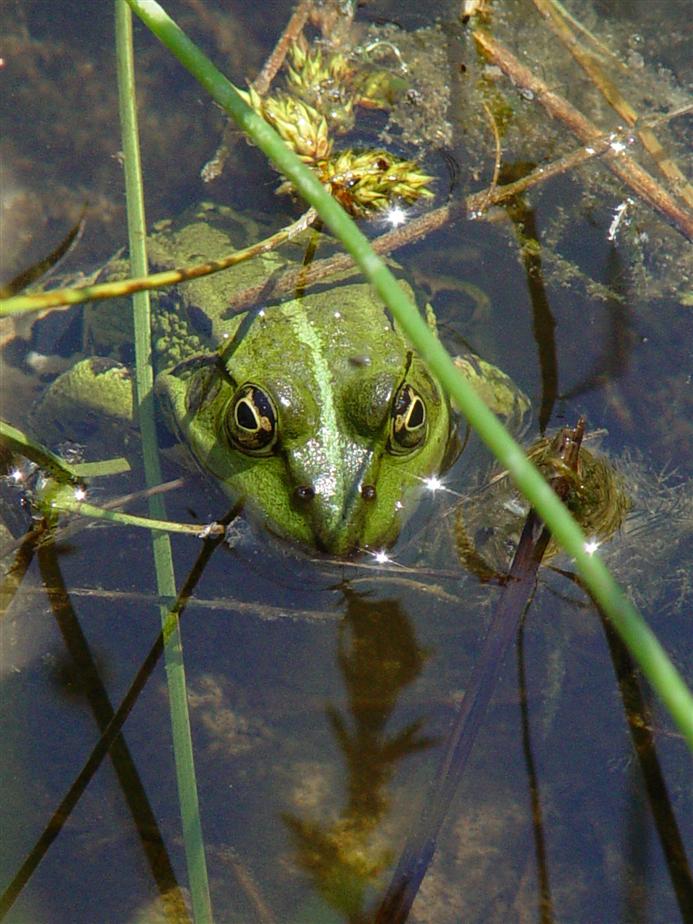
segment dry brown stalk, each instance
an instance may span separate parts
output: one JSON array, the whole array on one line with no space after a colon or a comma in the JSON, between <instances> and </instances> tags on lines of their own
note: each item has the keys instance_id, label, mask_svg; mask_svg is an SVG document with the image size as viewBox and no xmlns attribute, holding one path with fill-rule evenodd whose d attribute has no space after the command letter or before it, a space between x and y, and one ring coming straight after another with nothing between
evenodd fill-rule
<instances>
[{"instance_id":1,"label":"dry brown stalk","mask_svg":"<svg viewBox=\"0 0 693 924\"><path fill-rule=\"evenodd\" d=\"M689 207L693 207L693 189L676 163L668 154L650 127L637 127L640 120L637 112L622 95L617 87L603 72L599 63L594 56L583 48L552 0L532 0L537 9L616 112L632 127L636 127L637 134L643 146L653 158L658 169L672 183L674 190L686 203Z\"/></svg>"},{"instance_id":2,"label":"dry brown stalk","mask_svg":"<svg viewBox=\"0 0 693 924\"><path fill-rule=\"evenodd\" d=\"M473 33L475 40L488 59L501 68L515 85L533 93L550 115L559 119L585 144L590 145L601 140L603 136L599 129L568 101L552 90L517 59L511 52L485 32L477 29ZM630 187L638 196L662 214L673 225L690 240L693 240L693 214L677 203L667 191L624 150L622 143L613 143L611 151L605 155L604 161L611 171Z\"/></svg>"},{"instance_id":3,"label":"dry brown stalk","mask_svg":"<svg viewBox=\"0 0 693 924\"><path fill-rule=\"evenodd\" d=\"M522 179L505 185L485 188L462 199L426 213L372 240L371 245L378 254L385 255L423 238L452 221L465 215L479 220L492 205L497 205L609 151L614 136L602 136L588 147L582 147L549 164L537 168ZM274 278L246 288L237 292L230 310L237 311L246 309L262 300L274 299L293 293L299 286L303 290L338 273L343 273L355 267L353 259L346 253L340 253L305 266L292 267L276 274Z\"/></svg>"},{"instance_id":4,"label":"dry brown stalk","mask_svg":"<svg viewBox=\"0 0 693 924\"><path fill-rule=\"evenodd\" d=\"M527 190L609 151L615 138L612 134L600 137L588 147L582 147L547 165L538 167L520 180L501 186L495 185L496 169L492 185L461 200L424 214L402 226L384 234L372 241L372 245L378 254L387 254L422 238L453 220L467 214L471 219L483 218L490 207L511 199ZM304 231L315 221L314 209L309 209L303 216L286 228L242 251L238 251L222 259L180 269L169 270L139 279L129 279L71 289L57 289L30 295L34 307L46 308L78 303L99 298L112 298L175 284L223 270L252 257L272 250ZM245 309L259 302L301 290L354 267L354 262L348 254L342 253L308 265L288 269L267 280L238 292L231 307L234 312ZM25 297L20 296L7 303L15 305Z\"/></svg>"},{"instance_id":5,"label":"dry brown stalk","mask_svg":"<svg viewBox=\"0 0 693 924\"><path fill-rule=\"evenodd\" d=\"M502 151L500 135L496 121L490 108L485 102L481 102L488 118L494 138L495 148L494 168L489 189L489 202L497 187L500 171Z\"/></svg>"},{"instance_id":6,"label":"dry brown stalk","mask_svg":"<svg viewBox=\"0 0 693 924\"><path fill-rule=\"evenodd\" d=\"M300 35L311 13L312 0L301 0L262 69L253 82L253 86L260 96L267 93L274 78L284 62L290 46Z\"/></svg>"}]
</instances>

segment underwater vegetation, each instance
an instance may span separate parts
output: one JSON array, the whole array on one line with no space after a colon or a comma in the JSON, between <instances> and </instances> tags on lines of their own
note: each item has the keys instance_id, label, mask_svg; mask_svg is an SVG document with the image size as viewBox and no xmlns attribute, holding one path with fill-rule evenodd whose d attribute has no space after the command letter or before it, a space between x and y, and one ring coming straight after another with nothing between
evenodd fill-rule
<instances>
[{"instance_id":1,"label":"underwater vegetation","mask_svg":"<svg viewBox=\"0 0 693 924\"><path fill-rule=\"evenodd\" d=\"M99 433L106 406L68 444L31 425L29 409L76 362L117 381L108 399L132 398L132 379L92 361L107 330L95 319L118 316L126 294L154 286L149 271L163 275L152 295L161 355L172 352L172 326L163 335L157 305L185 307L201 343L211 322L196 294L264 260L266 277L247 277L234 307L252 313L301 297L328 296L355 272L352 261L304 197L304 180L292 168L272 167L142 27L134 30L147 226L162 241L187 209L206 214L211 241L217 217L243 214L231 253L193 245L183 258L125 267L125 224L110 12L79 31L79 5L64 5L65 22L46 23L39 3L10 3L3 12L3 160L4 305L35 297L31 312L2 319L3 429L3 777L5 788L2 913L10 920L103 920L355 921L558 920L687 920L692 913L690 759L682 729L663 708L631 656L582 583L582 558L603 559L690 684L691 399L687 351L690 344L690 101L684 89L687 57L677 4L625 11L586 3L467 3L428 11L406 5L301 4L252 10L181 0L166 9L233 80L254 114L275 127L329 197L343 205L416 300L426 327L454 354L488 364L477 394L514 380L512 430L581 521L592 546L565 553L562 526L550 539L543 519L512 485L515 461L495 463L468 425L476 413L454 397L458 461L419 483L419 505L394 539L349 561L303 553L261 531L197 471L182 468L170 433L119 423ZM262 452L280 414L247 389L239 395L233 424ZM392 433L410 450L426 429L415 384L398 392ZM107 336L131 376L135 352L129 319ZM165 442L162 476L144 475L139 446ZM366 325L349 363L358 371L373 363ZM441 824L421 848L414 835L429 805ZM577 461L555 460L554 434L579 446ZM448 382L424 344L419 349L442 387ZM162 565L165 533L175 531L170 566ZM211 371L201 349L185 373ZM464 709L479 708L477 728L467 731ZM123 263L115 279L103 269L115 253ZM187 409L201 407L205 391L195 388Z\"/></svg>"}]
</instances>

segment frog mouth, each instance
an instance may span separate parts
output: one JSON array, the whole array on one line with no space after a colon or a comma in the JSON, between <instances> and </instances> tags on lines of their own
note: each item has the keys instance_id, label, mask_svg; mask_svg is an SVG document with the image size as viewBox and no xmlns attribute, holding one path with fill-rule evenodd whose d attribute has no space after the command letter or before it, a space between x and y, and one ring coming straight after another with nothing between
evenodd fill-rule
<instances>
[{"instance_id":1,"label":"frog mouth","mask_svg":"<svg viewBox=\"0 0 693 924\"><path fill-rule=\"evenodd\" d=\"M357 497L347 497L342 504L333 497L318 493L311 487L304 485L298 485L294 492L294 505L305 519L307 529L310 533L310 545L323 554L347 558L357 552L361 546L360 541L365 518L365 511L361 509Z\"/></svg>"}]
</instances>

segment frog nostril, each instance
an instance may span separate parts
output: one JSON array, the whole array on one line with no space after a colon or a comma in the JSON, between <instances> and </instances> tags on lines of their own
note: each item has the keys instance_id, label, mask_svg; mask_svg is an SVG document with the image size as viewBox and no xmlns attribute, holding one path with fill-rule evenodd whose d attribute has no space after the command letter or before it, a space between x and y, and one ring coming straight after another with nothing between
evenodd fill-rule
<instances>
[{"instance_id":1,"label":"frog nostril","mask_svg":"<svg viewBox=\"0 0 693 924\"><path fill-rule=\"evenodd\" d=\"M376 489L374 485L368 484L362 484L360 491L362 498L366 501L371 501L375 500L376 494Z\"/></svg>"},{"instance_id":2,"label":"frog nostril","mask_svg":"<svg viewBox=\"0 0 693 924\"><path fill-rule=\"evenodd\" d=\"M299 485L295 488L294 493L295 497L298 501L305 502L311 501L315 496L315 489L309 485Z\"/></svg>"}]
</instances>

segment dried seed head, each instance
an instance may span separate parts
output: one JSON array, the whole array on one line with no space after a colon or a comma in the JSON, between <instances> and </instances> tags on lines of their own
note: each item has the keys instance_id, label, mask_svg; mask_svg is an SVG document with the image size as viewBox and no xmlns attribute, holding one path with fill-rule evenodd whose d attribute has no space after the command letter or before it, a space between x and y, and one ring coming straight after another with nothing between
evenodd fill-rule
<instances>
[{"instance_id":1,"label":"dried seed head","mask_svg":"<svg viewBox=\"0 0 693 924\"><path fill-rule=\"evenodd\" d=\"M356 217L366 217L389 206L395 200L410 204L421 198L431 197L432 193L428 187L433 178L423 172L415 161L403 160L384 150L353 151L347 150L338 153L318 167L321 180L348 211Z\"/></svg>"}]
</instances>

